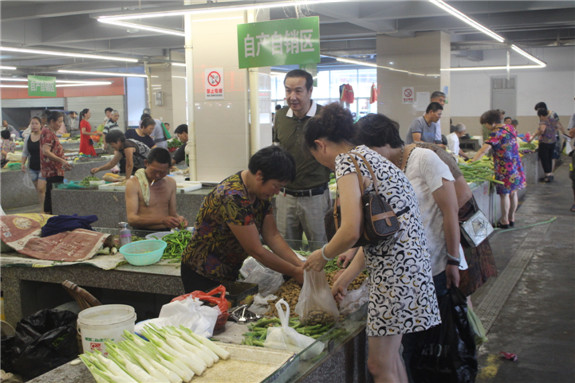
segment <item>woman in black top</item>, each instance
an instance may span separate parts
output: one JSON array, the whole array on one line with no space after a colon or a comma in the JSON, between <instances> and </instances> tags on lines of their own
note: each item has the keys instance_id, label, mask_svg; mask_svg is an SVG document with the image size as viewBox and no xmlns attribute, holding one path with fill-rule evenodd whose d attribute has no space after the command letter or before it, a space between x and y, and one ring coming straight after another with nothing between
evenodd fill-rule
<instances>
[{"instance_id":1,"label":"woman in black top","mask_svg":"<svg viewBox=\"0 0 575 383\"><path fill-rule=\"evenodd\" d=\"M125 134L125 139L134 139L141 142L145 144L150 148L155 147L154 139L150 136L155 128L155 122L152 118L146 117L140 123L139 128L133 129L128 129Z\"/></svg>"},{"instance_id":2,"label":"woman in black top","mask_svg":"<svg viewBox=\"0 0 575 383\"><path fill-rule=\"evenodd\" d=\"M40 142L42 126L41 118L37 117L32 117L29 125L31 130L30 135L25 138L21 161L22 165L21 168L23 172L28 172L28 175L31 179L37 191L40 204L42 204L44 200L46 184L46 180L41 176L40 151ZM28 159L28 166L26 166L26 162Z\"/></svg>"}]
</instances>

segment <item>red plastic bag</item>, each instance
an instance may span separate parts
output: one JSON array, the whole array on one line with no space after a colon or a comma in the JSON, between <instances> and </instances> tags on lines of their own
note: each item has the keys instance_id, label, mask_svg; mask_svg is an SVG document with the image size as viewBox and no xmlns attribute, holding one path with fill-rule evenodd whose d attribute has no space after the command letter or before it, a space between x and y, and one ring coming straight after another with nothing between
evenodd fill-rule
<instances>
[{"instance_id":1,"label":"red plastic bag","mask_svg":"<svg viewBox=\"0 0 575 383\"><path fill-rule=\"evenodd\" d=\"M194 291L190 293L176 297L171 302L183 300L191 296L192 297L203 301L210 304L215 305L219 308L220 314L216 322L214 329L216 331L222 330L224 328L229 316L228 310L230 306L230 302L225 298L226 294L225 286L221 285L208 292L200 291Z\"/></svg>"}]
</instances>

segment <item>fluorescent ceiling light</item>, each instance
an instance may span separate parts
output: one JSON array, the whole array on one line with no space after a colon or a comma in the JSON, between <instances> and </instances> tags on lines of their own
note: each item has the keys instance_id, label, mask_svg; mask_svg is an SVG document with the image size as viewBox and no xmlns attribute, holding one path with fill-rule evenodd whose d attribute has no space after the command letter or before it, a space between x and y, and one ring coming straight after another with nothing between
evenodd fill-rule
<instances>
[{"instance_id":1,"label":"fluorescent ceiling light","mask_svg":"<svg viewBox=\"0 0 575 383\"><path fill-rule=\"evenodd\" d=\"M174 66L181 67L186 67L186 64L184 63L174 62L170 63Z\"/></svg>"},{"instance_id":2,"label":"fluorescent ceiling light","mask_svg":"<svg viewBox=\"0 0 575 383\"><path fill-rule=\"evenodd\" d=\"M505 39L499 35L482 25L475 21L456 9L447 4L441 0L429 0L430 2L454 16L460 20L471 26L494 39L501 43L505 41Z\"/></svg>"},{"instance_id":3,"label":"fluorescent ceiling light","mask_svg":"<svg viewBox=\"0 0 575 383\"><path fill-rule=\"evenodd\" d=\"M443 71L457 72L464 71L478 71L491 70L524 69L539 69L543 66L535 65L516 65L514 66L493 66L471 67L458 67L454 68L440 69Z\"/></svg>"},{"instance_id":4,"label":"fluorescent ceiling light","mask_svg":"<svg viewBox=\"0 0 575 383\"><path fill-rule=\"evenodd\" d=\"M68 87L91 86L105 86L110 85L113 83L111 82L97 82L99 83L91 82L93 83L87 82L88 83L81 82L77 82L79 83L69 84L56 84L56 88ZM28 85L12 85L0 84L0 87L5 88L28 88Z\"/></svg>"},{"instance_id":5,"label":"fluorescent ceiling light","mask_svg":"<svg viewBox=\"0 0 575 383\"><path fill-rule=\"evenodd\" d=\"M525 51L513 44L512 43L511 48L511 49L525 57L533 62L534 62L541 67L541 68L546 67L546 63L542 61L531 55Z\"/></svg>"},{"instance_id":6,"label":"fluorescent ceiling light","mask_svg":"<svg viewBox=\"0 0 575 383\"><path fill-rule=\"evenodd\" d=\"M79 74L84 75L111 76L114 77L134 77L147 78L146 74L129 73L115 72L92 71L70 70L58 70L58 73Z\"/></svg>"},{"instance_id":7,"label":"fluorescent ceiling light","mask_svg":"<svg viewBox=\"0 0 575 383\"><path fill-rule=\"evenodd\" d=\"M97 55L80 53L70 52L51 51L35 49L16 48L0 46L0 51L16 52L36 54L44 55L59 56L77 58L97 59L102 60L116 61L129 62L133 62L135 63L139 61L133 58L110 56Z\"/></svg>"},{"instance_id":8,"label":"fluorescent ceiling light","mask_svg":"<svg viewBox=\"0 0 575 383\"><path fill-rule=\"evenodd\" d=\"M184 8L165 11L156 11L152 12L136 13L125 15L119 15L101 16L98 20L102 19L113 20L126 20L150 18L163 17L168 17L195 14L193 15L204 14L208 14L226 12L243 11L261 9L267 9L285 7L290 7L304 5L313 5L325 3L331 3L346 2L349 0L297 0L295 1L289 1L271 2L256 4L235 5L219 4L217 3L207 7Z\"/></svg>"},{"instance_id":9,"label":"fluorescent ceiling light","mask_svg":"<svg viewBox=\"0 0 575 383\"><path fill-rule=\"evenodd\" d=\"M150 31L155 32L182 37L185 37L185 32L171 29L157 27L135 23L126 22L118 20L110 20L106 18L98 18L97 20L102 23L114 26L124 27L131 28L136 28L142 30Z\"/></svg>"},{"instance_id":10,"label":"fluorescent ceiling light","mask_svg":"<svg viewBox=\"0 0 575 383\"><path fill-rule=\"evenodd\" d=\"M501 43L505 42L504 38L482 25L478 23L461 12L447 4L442 0L429 0L430 2L466 23ZM511 43L511 49L538 65L533 66L527 65L511 66L477 67L459 68L441 69L444 70L452 71L481 70L499 70L500 68L511 69L523 69L542 68L546 67L546 63L531 55L515 45Z\"/></svg>"},{"instance_id":11,"label":"fluorescent ceiling light","mask_svg":"<svg viewBox=\"0 0 575 383\"><path fill-rule=\"evenodd\" d=\"M80 80L63 80L57 79L54 81L58 84L73 84L98 85L108 85L112 83L109 81L102 81ZM17 78L7 77L9 78L4 77L0 77L0 81L7 82L28 82L28 78Z\"/></svg>"},{"instance_id":12,"label":"fluorescent ceiling light","mask_svg":"<svg viewBox=\"0 0 575 383\"><path fill-rule=\"evenodd\" d=\"M16 70L17 68L13 66L0 66L0 70Z\"/></svg>"},{"instance_id":13,"label":"fluorescent ceiling light","mask_svg":"<svg viewBox=\"0 0 575 383\"><path fill-rule=\"evenodd\" d=\"M396 72L405 73L410 75L421 76L429 76L426 74L417 72L413 72L405 70L390 67L378 65L374 63L371 63L363 61L350 59L341 58L337 57L332 57L334 58L338 61L352 64L365 66L374 68L378 68ZM436 74L432 74L433 77ZM325 56L328 57L330 56Z\"/></svg>"}]
</instances>

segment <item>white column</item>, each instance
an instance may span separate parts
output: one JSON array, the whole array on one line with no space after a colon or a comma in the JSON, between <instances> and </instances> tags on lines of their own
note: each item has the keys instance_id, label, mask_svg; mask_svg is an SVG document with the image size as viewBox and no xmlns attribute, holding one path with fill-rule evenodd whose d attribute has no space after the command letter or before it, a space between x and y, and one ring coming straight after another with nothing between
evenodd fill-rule
<instances>
[{"instance_id":1,"label":"white column","mask_svg":"<svg viewBox=\"0 0 575 383\"><path fill-rule=\"evenodd\" d=\"M186 146L186 153L188 154L189 164L189 174L190 180L197 180L197 166L196 143L196 134L194 114L194 83L193 78L194 74L193 65L193 52L192 29L192 15L185 15L185 46L186 78L187 85L186 88L187 95L188 137L188 142Z\"/></svg>"}]
</instances>

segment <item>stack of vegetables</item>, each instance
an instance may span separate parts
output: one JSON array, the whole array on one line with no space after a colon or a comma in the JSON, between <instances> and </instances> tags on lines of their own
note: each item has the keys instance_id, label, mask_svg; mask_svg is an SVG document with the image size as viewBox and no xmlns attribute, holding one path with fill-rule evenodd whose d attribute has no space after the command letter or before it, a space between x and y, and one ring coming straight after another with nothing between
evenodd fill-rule
<instances>
[{"instance_id":1,"label":"stack of vegetables","mask_svg":"<svg viewBox=\"0 0 575 383\"><path fill-rule=\"evenodd\" d=\"M538 141L534 142L527 142L522 140L518 140L519 144L519 151L522 155L523 154L531 153L536 151L538 147Z\"/></svg>"},{"instance_id":2,"label":"stack of vegetables","mask_svg":"<svg viewBox=\"0 0 575 383\"><path fill-rule=\"evenodd\" d=\"M163 383L173 383L188 382L196 375L200 376L210 367L221 359L229 359L229 352L208 339L195 333L183 326L177 327L169 326L161 329L152 325L147 325L142 333L149 341L144 340L128 331L124 331L125 340L118 343L105 342L108 357L98 351L82 354L80 358L90 371L98 383L134 383L138 382Z\"/></svg>"},{"instance_id":3,"label":"stack of vegetables","mask_svg":"<svg viewBox=\"0 0 575 383\"><path fill-rule=\"evenodd\" d=\"M167 243L167 246L163 254L162 259L167 261L171 263L177 263L181 262L181 257L184 251L191 239L192 235L190 231L184 229L182 230L177 230L173 232L162 237L161 239Z\"/></svg>"},{"instance_id":4,"label":"stack of vegetables","mask_svg":"<svg viewBox=\"0 0 575 383\"><path fill-rule=\"evenodd\" d=\"M465 179L469 183L480 183L484 181L488 181L494 183L502 183L501 181L495 180L494 175L493 165L493 161L487 157L483 157L480 161L459 163L458 164L460 169Z\"/></svg>"},{"instance_id":5,"label":"stack of vegetables","mask_svg":"<svg viewBox=\"0 0 575 383\"><path fill-rule=\"evenodd\" d=\"M91 185L90 181L99 181L101 180L97 177L91 176L87 176L79 182L79 186L80 185L84 187L90 187Z\"/></svg>"},{"instance_id":6,"label":"stack of vegetables","mask_svg":"<svg viewBox=\"0 0 575 383\"><path fill-rule=\"evenodd\" d=\"M294 329L299 333L316 339L322 337L322 340L333 339L346 334L346 330L342 328L334 328L334 323L304 325L296 318L290 318L289 322L289 326ZM249 331L244 334L244 338L241 344L263 347L266 339L268 328L273 327L280 327L281 325L279 318L263 318L252 324L248 325ZM327 334L330 329L334 330Z\"/></svg>"},{"instance_id":7,"label":"stack of vegetables","mask_svg":"<svg viewBox=\"0 0 575 383\"><path fill-rule=\"evenodd\" d=\"M295 307L299 299L302 287L292 278L282 285L276 293L277 299L269 302L270 307L265 317L254 323L248 326L249 331L244 334L243 344L258 346L262 346L266 338L268 327L275 327L281 325L275 304L280 299L284 299L290 308L290 317L289 326L293 328L298 332L316 339L321 338L322 340L333 339L345 334L346 330L334 326L334 323L301 323L296 312ZM328 284L333 285L335 276L342 270L337 265L337 259L331 259L324 267ZM347 287L348 291L356 290L360 287L367 277L367 273L363 272ZM311 253L299 251L301 255L307 256Z\"/></svg>"}]
</instances>

